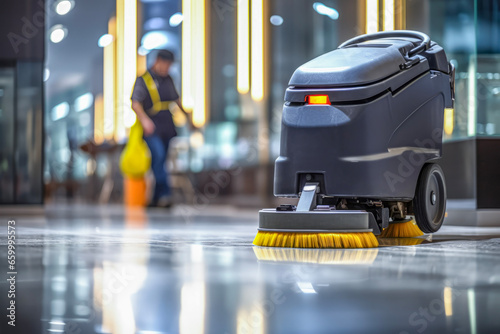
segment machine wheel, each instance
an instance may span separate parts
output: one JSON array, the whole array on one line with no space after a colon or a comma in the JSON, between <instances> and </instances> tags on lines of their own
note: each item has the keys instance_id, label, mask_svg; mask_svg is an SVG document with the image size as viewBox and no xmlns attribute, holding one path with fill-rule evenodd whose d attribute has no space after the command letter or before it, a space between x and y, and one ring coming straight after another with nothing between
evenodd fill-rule
<instances>
[{"instance_id":1,"label":"machine wheel","mask_svg":"<svg viewBox=\"0 0 500 334\"><path fill-rule=\"evenodd\" d=\"M425 233L433 233L439 230L444 220L446 209L446 190L443 172L439 165L433 163L424 165L422 169L417 183L415 196L413 200L413 206L416 223L421 230Z\"/></svg>"}]
</instances>

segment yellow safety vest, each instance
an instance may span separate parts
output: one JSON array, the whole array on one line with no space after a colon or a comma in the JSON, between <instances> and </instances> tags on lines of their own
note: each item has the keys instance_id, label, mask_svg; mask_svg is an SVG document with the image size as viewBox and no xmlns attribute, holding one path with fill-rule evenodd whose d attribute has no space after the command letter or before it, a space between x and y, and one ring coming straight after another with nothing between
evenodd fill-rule
<instances>
[{"instance_id":1,"label":"yellow safety vest","mask_svg":"<svg viewBox=\"0 0 500 334\"><path fill-rule=\"evenodd\" d=\"M174 101L161 101L157 85L148 70L142 77L145 83L153 104L152 108L148 110L148 113L154 115L163 110L168 110L171 102Z\"/></svg>"}]
</instances>

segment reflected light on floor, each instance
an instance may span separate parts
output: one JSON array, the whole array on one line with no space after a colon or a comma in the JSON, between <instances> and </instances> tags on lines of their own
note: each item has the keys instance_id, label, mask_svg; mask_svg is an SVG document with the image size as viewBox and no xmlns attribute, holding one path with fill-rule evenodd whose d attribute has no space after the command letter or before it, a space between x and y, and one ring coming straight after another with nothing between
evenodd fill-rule
<instances>
[{"instance_id":1,"label":"reflected light on floor","mask_svg":"<svg viewBox=\"0 0 500 334\"><path fill-rule=\"evenodd\" d=\"M137 239L136 242L122 244L121 251L121 258L116 262L104 261L102 265L102 269L97 267L94 270L94 305L102 309L102 327L111 333L136 333L136 327L133 304L132 303L132 295L138 292L143 286L148 274L148 265L150 253L149 238L149 232L145 227L147 223L147 215L144 208L128 208L125 213L125 229L123 233L125 237Z\"/></svg>"},{"instance_id":2,"label":"reflected light on floor","mask_svg":"<svg viewBox=\"0 0 500 334\"><path fill-rule=\"evenodd\" d=\"M181 334L203 334L205 325L205 286L203 282L192 282L183 284L181 291L181 308L179 322L179 330Z\"/></svg>"},{"instance_id":3,"label":"reflected light on floor","mask_svg":"<svg viewBox=\"0 0 500 334\"><path fill-rule=\"evenodd\" d=\"M254 310L250 312L243 308L240 308L237 313L236 326L236 334L264 334L264 317L262 312L258 312Z\"/></svg>"},{"instance_id":4,"label":"reflected light on floor","mask_svg":"<svg viewBox=\"0 0 500 334\"><path fill-rule=\"evenodd\" d=\"M452 302L452 288L447 286L444 289L443 295L445 311L446 316L449 317L453 315Z\"/></svg>"},{"instance_id":5,"label":"reflected light on floor","mask_svg":"<svg viewBox=\"0 0 500 334\"><path fill-rule=\"evenodd\" d=\"M181 289L181 306L179 318L179 332L182 334L203 334L205 329L206 290L204 280L203 245L192 245L190 248L190 257L191 263L189 273L191 280L184 283Z\"/></svg>"},{"instance_id":6,"label":"reflected light on floor","mask_svg":"<svg viewBox=\"0 0 500 334\"><path fill-rule=\"evenodd\" d=\"M146 229L147 228L148 216L145 208L141 207L125 206L125 227L128 229L143 231L142 235L146 238L148 238L149 234Z\"/></svg>"},{"instance_id":7,"label":"reflected light on floor","mask_svg":"<svg viewBox=\"0 0 500 334\"><path fill-rule=\"evenodd\" d=\"M470 333L472 334L476 334L477 332L476 311L476 302L475 293L474 289L468 289L467 293L468 299L469 316L470 322Z\"/></svg>"},{"instance_id":8,"label":"reflected light on floor","mask_svg":"<svg viewBox=\"0 0 500 334\"><path fill-rule=\"evenodd\" d=\"M306 294L314 294L318 293L316 291L310 282L297 282L297 285L302 292Z\"/></svg>"}]
</instances>

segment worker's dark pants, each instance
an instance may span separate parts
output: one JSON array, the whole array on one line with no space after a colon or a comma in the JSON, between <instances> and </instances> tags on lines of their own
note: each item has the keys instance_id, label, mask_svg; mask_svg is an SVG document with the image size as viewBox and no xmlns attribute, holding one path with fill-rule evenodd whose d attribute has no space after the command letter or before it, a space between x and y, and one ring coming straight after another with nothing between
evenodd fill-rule
<instances>
[{"instance_id":1,"label":"worker's dark pants","mask_svg":"<svg viewBox=\"0 0 500 334\"><path fill-rule=\"evenodd\" d=\"M144 138L150 150L152 159L151 163L151 167L153 171L155 177L156 183L152 203L156 203L160 198L165 197L169 197L171 194L171 188L170 190L168 171L166 165L166 161L168 156L168 152L169 144L170 139L165 139L161 138L158 134L154 134Z\"/></svg>"}]
</instances>

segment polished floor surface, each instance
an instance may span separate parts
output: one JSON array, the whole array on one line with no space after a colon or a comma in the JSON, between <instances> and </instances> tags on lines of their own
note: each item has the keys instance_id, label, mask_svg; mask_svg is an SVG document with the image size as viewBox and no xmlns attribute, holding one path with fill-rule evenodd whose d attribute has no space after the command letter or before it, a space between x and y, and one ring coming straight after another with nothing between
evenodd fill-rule
<instances>
[{"instance_id":1,"label":"polished floor surface","mask_svg":"<svg viewBox=\"0 0 500 334\"><path fill-rule=\"evenodd\" d=\"M171 212L160 210L125 210L120 207L71 206L47 208L45 217L10 217L16 220L16 328L8 326L6 316L8 285L5 279L0 282L1 333L193 333L241 334L260 333L500 333L500 228L443 227L441 231L431 237L416 239L384 239L378 249L350 250L307 250L262 248L251 246L257 223L257 212L225 207L200 207L177 207ZM7 218L3 217L0 244L1 262L7 262ZM3 277L7 277L7 267L2 264Z\"/></svg>"}]
</instances>

